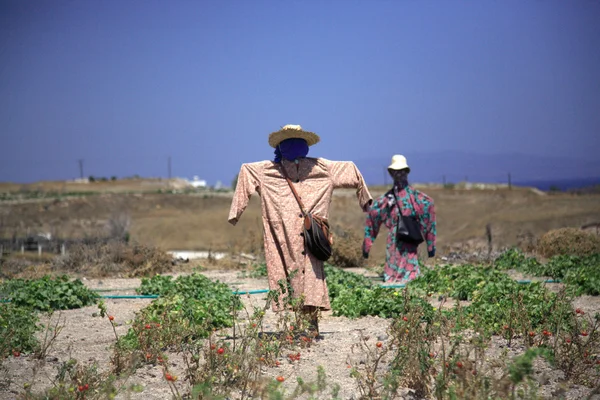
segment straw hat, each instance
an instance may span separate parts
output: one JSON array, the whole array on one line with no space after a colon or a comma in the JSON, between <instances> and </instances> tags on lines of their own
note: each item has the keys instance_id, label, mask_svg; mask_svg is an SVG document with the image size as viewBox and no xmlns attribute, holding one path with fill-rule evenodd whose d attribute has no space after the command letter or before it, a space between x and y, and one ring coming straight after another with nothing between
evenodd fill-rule
<instances>
[{"instance_id":1,"label":"straw hat","mask_svg":"<svg viewBox=\"0 0 600 400\"><path fill-rule=\"evenodd\" d=\"M316 134L312 132L304 131L300 125L286 125L279 130L280 131L272 132L269 136L268 142L274 149L284 140L291 138L298 138L305 139L308 145L311 146L319 142L321 138Z\"/></svg>"},{"instance_id":2,"label":"straw hat","mask_svg":"<svg viewBox=\"0 0 600 400\"><path fill-rule=\"evenodd\" d=\"M388 169L395 170L397 170L408 169L410 173L410 168L407 163L405 156L401 155L395 155L392 157L392 161L391 163L388 167Z\"/></svg>"}]
</instances>

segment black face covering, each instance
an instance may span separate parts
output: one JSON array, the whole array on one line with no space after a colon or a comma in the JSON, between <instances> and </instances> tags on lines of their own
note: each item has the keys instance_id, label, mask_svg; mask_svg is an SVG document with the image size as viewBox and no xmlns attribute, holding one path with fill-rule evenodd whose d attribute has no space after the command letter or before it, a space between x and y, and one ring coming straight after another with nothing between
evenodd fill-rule
<instances>
[{"instance_id":1,"label":"black face covering","mask_svg":"<svg viewBox=\"0 0 600 400\"><path fill-rule=\"evenodd\" d=\"M408 175L410 171L407 169L404 169L400 170L389 170L389 172L394 181L394 186L398 188L399 189L403 189L407 187L409 183L408 182Z\"/></svg>"}]
</instances>

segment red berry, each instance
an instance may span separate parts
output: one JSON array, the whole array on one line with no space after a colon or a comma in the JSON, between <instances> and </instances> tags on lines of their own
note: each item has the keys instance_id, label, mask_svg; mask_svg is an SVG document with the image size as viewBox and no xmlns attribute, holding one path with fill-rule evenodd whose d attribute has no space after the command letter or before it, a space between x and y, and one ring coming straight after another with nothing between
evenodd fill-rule
<instances>
[{"instance_id":1,"label":"red berry","mask_svg":"<svg viewBox=\"0 0 600 400\"><path fill-rule=\"evenodd\" d=\"M115 320L114 319L114 316L110 315L109 317L108 315L108 319L111 321Z\"/></svg>"},{"instance_id":2,"label":"red berry","mask_svg":"<svg viewBox=\"0 0 600 400\"><path fill-rule=\"evenodd\" d=\"M215 344L211 344L210 348L212 349L210 350L215 350L216 349L216 345Z\"/></svg>"},{"instance_id":3,"label":"red berry","mask_svg":"<svg viewBox=\"0 0 600 400\"><path fill-rule=\"evenodd\" d=\"M252 325L253 328L256 328L257 326L256 322L255 324L254 322Z\"/></svg>"},{"instance_id":4,"label":"red berry","mask_svg":"<svg viewBox=\"0 0 600 400\"><path fill-rule=\"evenodd\" d=\"M477 371L475 370L473 370L472 373L474 376L477 375Z\"/></svg>"},{"instance_id":5,"label":"red berry","mask_svg":"<svg viewBox=\"0 0 600 400\"><path fill-rule=\"evenodd\" d=\"M579 308L578 308L574 311L578 314L579 314L583 311Z\"/></svg>"},{"instance_id":6,"label":"red berry","mask_svg":"<svg viewBox=\"0 0 600 400\"><path fill-rule=\"evenodd\" d=\"M85 391L85 390L84 386L80 385L79 387L78 385L78 390L81 392Z\"/></svg>"},{"instance_id":7,"label":"red berry","mask_svg":"<svg viewBox=\"0 0 600 400\"><path fill-rule=\"evenodd\" d=\"M146 324L145 327L145 329L151 329L151 325L150 324Z\"/></svg>"},{"instance_id":8,"label":"red berry","mask_svg":"<svg viewBox=\"0 0 600 400\"><path fill-rule=\"evenodd\" d=\"M223 349L225 348L219 348L217 351L218 354L223 354L225 350Z\"/></svg>"},{"instance_id":9,"label":"red berry","mask_svg":"<svg viewBox=\"0 0 600 400\"><path fill-rule=\"evenodd\" d=\"M431 352L430 351L429 356L430 358L434 358L435 356L435 354Z\"/></svg>"},{"instance_id":10,"label":"red berry","mask_svg":"<svg viewBox=\"0 0 600 400\"><path fill-rule=\"evenodd\" d=\"M581 334L583 336L588 336L588 335L587 331L582 331Z\"/></svg>"},{"instance_id":11,"label":"red berry","mask_svg":"<svg viewBox=\"0 0 600 400\"><path fill-rule=\"evenodd\" d=\"M89 389L89 384L86 383L84 386L84 389L87 390Z\"/></svg>"},{"instance_id":12,"label":"red berry","mask_svg":"<svg viewBox=\"0 0 600 400\"><path fill-rule=\"evenodd\" d=\"M456 364L456 365L458 368L462 368L463 365L462 362L458 361Z\"/></svg>"},{"instance_id":13,"label":"red berry","mask_svg":"<svg viewBox=\"0 0 600 400\"><path fill-rule=\"evenodd\" d=\"M13 351L13 356L16 357L20 357L20 352L18 351Z\"/></svg>"},{"instance_id":14,"label":"red berry","mask_svg":"<svg viewBox=\"0 0 600 400\"><path fill-rule=\"evenodd\" d=\"M531 331L530 330L529 335L530 337L534 337L535 336L535 332Z\"/></svg>"},{"instance_id":15,"label":"red berry","mask_svg":"<svg viewBox=\"0 0 600 400\"><path fill-rule=\"evenodd\" d=\"M170 381L174 378L169 374L166 374L165 376L166 380Z\"/></svg>"},{"instance_id":16,"label":"red berry","mask_svg":"<svg viewBox=\"0 0 600 400\"><path fill-rule=\"evenodd\" d=\"M566 341L566 343L571 343L571 339L568 338L564 341Z\"/></svg>"},{"instance_id":17,"label":"red berry","mask_svg":"<svg viewBox=\"0 0 600 400\"><path fill-rule=\"evenodd\" d=\"M383 342L377 342L376 345L376 347L381 348L383 344L381 343Z\"/></svg>"},{"instance_id":18,"label":"red berry","mask_svg":"<svg viewBox=\"0 0 600 400\"><path fill-rule=\"evenodd\" d=\"M284 382L285 380L286 379L282 376L279 376L276 378L278 382Z\"/></svg>"},{"instance_id":19,"label":"red berry","mask_svg":"<svg viewBox=\"0 0 600 400\"><path fill-rule=\"evenodd\" d=\"M404 321L408 321L408 319L405 315L403 318Z\"/></svg>"}]
</instances>

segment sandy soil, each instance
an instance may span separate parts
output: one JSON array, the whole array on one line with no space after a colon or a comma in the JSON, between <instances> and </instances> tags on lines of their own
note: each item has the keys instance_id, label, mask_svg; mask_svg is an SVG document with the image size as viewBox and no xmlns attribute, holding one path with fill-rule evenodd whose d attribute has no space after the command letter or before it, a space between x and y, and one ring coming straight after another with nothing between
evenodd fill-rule
<instances>
[{"instance_id":1,"label":"sandy soil","mask_svg":"<svg viewBox=\"0 0 600 400\"><path fill-rule=\"evenodd\" d=\"M34 361L30 356L6 359L4 363L5 369L0 376L0 399L14 399L22 392L24 383L31 383L37 392L49 387L60 363L74 357L82 363L97 363L101 370L107 369L111 352L110 347L116 339L108 320L95 316L98 311L96 305L84 308L60 312L60 318L64 320L64 328L43 362ZM339 384L341 388L339 399L353 399L359 397L354 379L349 376L348 360L355 364L361 362L361 356L351 352L352 345L358 342L361 334L368 335L372 341L380 340L386 342L388 321L377 317L366 317L355 320L335 316L326 311L320 324L324 339L314 343L312 347L303 351L301 360L293 365L282 361L281 367L265 368L264 377L285 376L284 385L292 391L295 386L296 376L311 381L315 379L318 366L324 366L329 384ZM159 366L144 366L127 383L143 385L142 393L119 394L118 399L171 399L171 394ZM590 392L590 388L562 385L562 372L551 369L545 362L539 361L536 366L536 378L540 384L540 395L546 398L557 398L560 393L570 399L585 398ZM133 320L135 312L149 304L150 299L105 299L109 312L114 315L119 325L116 329L118 335L124 335L128 329L127 321ZM203 273L212 279L217 279L228 284L234 289L244 290L267 289L266 279L241 278L236 271L208 271ZM84 279L84 283L94 289L113 289L100 294L135 294L134 288L140 285L140 279ZM505 339L495 338L488 355L492 358L507 349L510 354L517 354L524 349L517 344L507 348ZM575 305L589 312L600 311L600 298L586 296L577 299ZM243 296L244 303L248 306L265 305L265 294ZM170 355L170 368L176 374L183 373L183 365L180 356ZM274 328L277 316L269 311L266 316L265 331ZM188 390L186 383L178 380L177 384L182 394ZM413 398L407 390L406 398Z\"/></svg>"}]
</instances>

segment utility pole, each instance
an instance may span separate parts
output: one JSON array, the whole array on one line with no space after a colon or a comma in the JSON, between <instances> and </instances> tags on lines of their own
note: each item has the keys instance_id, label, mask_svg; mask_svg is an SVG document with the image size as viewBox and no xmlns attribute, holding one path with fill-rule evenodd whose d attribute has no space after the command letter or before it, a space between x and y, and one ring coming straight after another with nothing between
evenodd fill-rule
<instances>
[{"instance_id":1,"label":"utility pole","mask_svg":"<svg viewBox=\"0 0 600 400\"><path fill-rule=\"evenodd\" d=\"M169 156L168 159L168 179L171 179L171 156Z\"/></svg>"},{"instance_id":2,"label":"utility pole","mask_svg":"<svg viewBox=\"0 0 600 400\"><path fill-rule=\"evenodd\" d=\"M509 171L508 176L508 186L509 190L512 189L511 173Z\"/></svg>"},{"instance_id":3,"label":"utility pole","mask_svg":"<svg viewBox=\"0 0 600 400\"><path fill-rule=\"evenodd\" d=\"M80 177L82 179L84 178L83 167L83 161L84 161L83 159L79 159L78 162L79 163Z\"/></svg>"}]
</instances>

